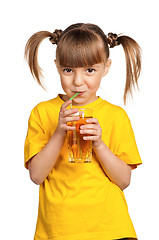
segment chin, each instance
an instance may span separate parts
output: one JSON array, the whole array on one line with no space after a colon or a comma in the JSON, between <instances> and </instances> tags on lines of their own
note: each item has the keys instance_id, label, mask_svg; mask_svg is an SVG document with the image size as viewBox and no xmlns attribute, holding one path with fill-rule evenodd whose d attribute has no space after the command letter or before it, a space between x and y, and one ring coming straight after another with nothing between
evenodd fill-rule
<instances>
[{"instance_id":1,"label":"chin","mask_svg":"<svg viewBox=\"0 0 159 240\"><path fill-rule=\"evenodd\" d=\"M87 101L77 101L73 103L76 105L80 105L78 106L82 105L80 106L84 105L87 105L88 104Z\"/></svg>"}]
</instances>

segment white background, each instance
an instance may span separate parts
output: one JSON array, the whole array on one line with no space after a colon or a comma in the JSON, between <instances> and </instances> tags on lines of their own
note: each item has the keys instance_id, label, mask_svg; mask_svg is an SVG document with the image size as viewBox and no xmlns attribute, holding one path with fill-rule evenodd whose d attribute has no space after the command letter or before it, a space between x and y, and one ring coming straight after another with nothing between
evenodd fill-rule
<instances>
[{"instance_id":1,"label":"white background","mask_svg":"<svg viewBox=\"0 0 159 240\"><path fill-rule=\"evenodd\" d=\"M112 60L112 64L109 74L103 79L99 93L101 97L113 103L125 108L131 120L140 154L143 162L143 164L133 171L131 185L125 190L125 194L129 208L130 215L134 224L139 240L159 239L158 228L159 204L158 182L159 184L158 169L159 165L158 144L159 126L158 128L159 116L158 112L159 94L159 76L158 72L159 66L159 54L158 5L157 1L142 1L138 0L130 1L123 0L105 1L95 1L83 0L77 1L69 0L65 1L33 0L22 1L18 0L11 1L6 1L1 2L0 11L0 78L0 108L1 112L0 123L1 142L0 149L1 188L0 207L0 215L1 223L0 238L4 240L12 239L21 240L29 240L33 239L36 223L38 207L38 191L39 187L30 180L28 171L24 167L23 147L27 129L27 122L31 109L38 103L45 100L56 97L61 90L59 77L54 66L55 50L55 45L52 45L47 39L42 43L39 54L40 64L44 71L45 81L48 91L46 92L36 84L31 75L28 67L23 59L24 53L24 49L26 42L31 35L37 31L46 30L53 32L57 28L65 29L71 24L79 22L92 23L99 25L105 33L111 32L118 33L123 33L132 37L138 42L142 49L142 72L139 81L140 92L135 92L133 101L129 101L128 105L124 107L122 100L124 84L125 84L125 66L124 53L121 46L111 50L110 57Z\"/></svg>"}]
</instances>

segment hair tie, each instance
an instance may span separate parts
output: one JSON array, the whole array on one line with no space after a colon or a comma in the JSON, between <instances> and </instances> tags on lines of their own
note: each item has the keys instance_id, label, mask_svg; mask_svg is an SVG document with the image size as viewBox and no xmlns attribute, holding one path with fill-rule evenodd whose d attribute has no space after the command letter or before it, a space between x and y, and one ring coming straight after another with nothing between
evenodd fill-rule
<instances>
[{"instance_id":1,"label":"hair tie","mask_svg":"<svg viewBox=\"0 0 159 240\"><path fill-rule=\"evenodd\" d=\"M56 29L52 34L52 35L49 40L50 40L52 44L57 44L59 40L60 36L62 32L62 30L60 29Z\"/></svg>"},{"instance_id":2,"label":"hair tie","mask_svg":"<svg viewBox=\"0 0 159 240\"><path fill-rule=\"evenodd\" d=\"M108 37L107 40L110 47L111 48L115 47L116 46L120 45L120 43L118 39L118 35L113 33L108 33Z\"/></svg>"}]
</instances>

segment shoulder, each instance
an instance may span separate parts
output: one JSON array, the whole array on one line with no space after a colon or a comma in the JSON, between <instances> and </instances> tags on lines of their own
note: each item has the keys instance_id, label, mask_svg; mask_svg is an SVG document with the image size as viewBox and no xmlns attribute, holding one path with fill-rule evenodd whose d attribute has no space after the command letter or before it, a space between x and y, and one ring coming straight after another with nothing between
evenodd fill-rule
<instances>
[{"instance_id":1,"label":"shoulder","mask_svg":"<svg viewBox=\"0 0 159 240\"><path fill-rule=\"evenodd\" d=\"M42 117L46 115L46 114L49 115L55 114L59 112L60 104L59 105L57 97L46 101L43 101L37 104L31 111L31 116L36 116L41 118Z\"/></svg>"},{"instance_id":2,"label":"shoulder","mask_svg":"<svg viewBox=\"0 0 159 240\"><path fill-rule=\"evenodd\" d=\"M60 108L61 107L61 103L59 102L59 98L58 97L45 101L43 101L37 104L33 109L33 111L36 110L40 112L45 111L51 109L55 110Z\"/></svg>"},{"instance_id":3,"label":"shoulder","mask_svg":"<svg viewBox=\"0 0 159 240\"><path fill-rule=\"evenodd\" d=\"M104 101L103 99L102 104L100 109L107 114L109 114L109 117L116 119L120 119L121 117L121 119L128 118L128 116L125 110L121 107L117 105L115 105L105 100Z\"/></svg>"}]
</instances>

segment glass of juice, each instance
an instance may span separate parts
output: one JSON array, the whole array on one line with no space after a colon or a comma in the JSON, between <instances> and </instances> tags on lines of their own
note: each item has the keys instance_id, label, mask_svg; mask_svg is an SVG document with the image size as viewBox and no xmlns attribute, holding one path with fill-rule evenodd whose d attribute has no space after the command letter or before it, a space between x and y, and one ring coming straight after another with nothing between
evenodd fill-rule
<instances>
[{"instance_id":1,"label":"glass of juice","mask_svg":"<svg viewBox=\"0 0 159 240\"><path fill-rule=\"evenodd\" d=\"M89 134L80 134L80 127L81 125L88 124L86 121L88 119L93 117L93 111L92 109L84 108L79 108L77 113L75 113L75 116L79 116L81 118L77 121L71 122L68 123L69 126L74 126L77 128L73 131L67 131L67 135L68 151L69 162L72 163L91 163L92 157L92 141L90 140L83 140L84 135L85 136L89 136Z\"/></svg>"}]
</instances>

